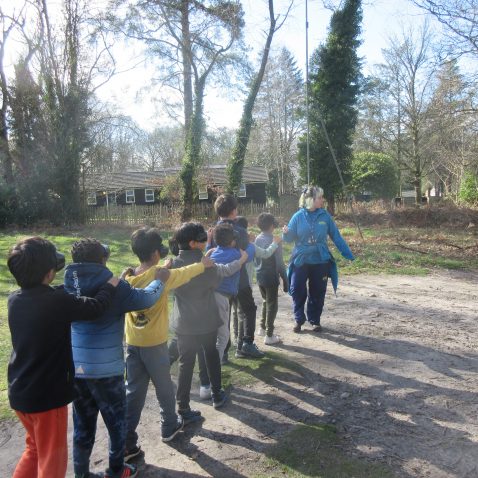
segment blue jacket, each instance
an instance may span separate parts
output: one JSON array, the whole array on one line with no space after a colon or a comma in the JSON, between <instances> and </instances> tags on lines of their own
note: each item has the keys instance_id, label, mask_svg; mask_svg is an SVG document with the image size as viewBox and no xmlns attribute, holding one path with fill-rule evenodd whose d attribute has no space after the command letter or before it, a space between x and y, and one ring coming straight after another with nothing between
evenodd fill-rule
<instances>
[{"instance_id":1,"label":"blue jacket","mask_svg":"<svg viewBox=\"0 0 478 478\"><path fill-rule=\"evenodd\" d=\"M288 232L282 236L285 242L295 242L295 246L292 252L291 259L289 265L289 279L294 266L301 266L305 264L317 264L331 262L331 268L330 275L334 289L337 290L338 280L338 273L335 261L328 247L327 240L330 237L343 257L354 261L354 257L349 247L341 235L331 215L325 210L321 208L312 211L302 208L291 217L288 226Z\"/></svg>"},{"instance_id":2,"label":"blue jacket","mask_svg":"<svg viewBox=\"0 0 478 478\"><path fill-rule=\"evenodd\" d=\"M239 250L235 248L229 247L224 248L219 246L216 246L215 251L211 254L211 258L217 263L222 264L227 264L241 258L241 254ZM229 277L224 278L219 285L215 291L231 296L237 295L239 287L240 272L242 271L243 267L240 271Z\"/></svg>"},{"instance_id":3,"label":"blue jacket","mask_svg":"<svg viewBox=\"0 0 478 478\"><path fill-rule=\"evenodd\" d=\"M121 279L116 289L116 293L109 309L98 319L94 321L73 322L71 328L72 349L76 378L101 378L124 375L123 341L124 331L124 316L125 312L150 308L160 297L164 287L163 283L158 280L152 281L146 289L134 289L125 281ZM101 285L110 279L113 275L111 271L103 265L95 263L76 263L66 266L64 277L65 290L77 296L94 296Z\"/></svg>"}]
</instances>

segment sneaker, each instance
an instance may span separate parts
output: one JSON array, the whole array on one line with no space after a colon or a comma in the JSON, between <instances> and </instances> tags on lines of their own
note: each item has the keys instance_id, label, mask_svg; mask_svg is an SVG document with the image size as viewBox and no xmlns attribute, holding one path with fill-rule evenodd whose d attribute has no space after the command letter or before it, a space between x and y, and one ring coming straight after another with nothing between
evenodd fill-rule
<instances>
[{"instance_id":1,"label":"sneaker","mask_svg":"<svg viewBox=\"0 0 478 478\"><path fill-rule=\"evenodd\" d=\"M281 342L281 338L278 336L273 334L272 336L266 336L264 339L264 344L267 345L273 345Z\"/></svg>"},{"instance_id":2,"label":"sneaker","mask_svg":"<svg viewBox=\"0 0 478 478\"><path fill-rule=\"evenodd\" d=\"M322 328L320 324L317 324L316 326L315 324L312 330L314 332L321 332L322 330Z\"/></svg>"},{"instance_id":3,"label":"sneaker","mask_svg":"<svg viewBox=\"0 0 478 478\"><path fill-rule=\"evenodd\" d=\"M103 476L103 478L133 478L137 476L138 471L136 466L129 464L125 463L122 470L118 473L114 473L109 469L108 468Z\"/></svg>"},{"instance_id":4,"label":"sneaker","mask_svg":"<svg viewBox=\"0 0 478 478\"><path fill-rule=\"evenodd\" d=\"M244 343L241 350L246 356L246 357L253 358L263 358L265 355L265 353L261 352L257 347L255 343Z\"/></svg>"},{"instance_id":5,"label":"sneaker","mask_svg":"<svg viewBox=\"0 0 478 478\"><path fill-rule=\"evenodd\" d=\"M200 385L199 396L201 400L211 399L211 386L209 385L205 385L207 386Z\"/></svg>"},{"instance_id":6,"label":"sneaker","mask_svg":"<svg viewBox=\"0 0 478 478\"><path fill-rule=\"evenodd\" d=\"M102 478L105 476L95 473L88 472L88 473L79 474L75 474L74 477L77 478Z\"/></svg>"},{"instance_id":7,"label":"sneaker","mask_svg":"<svg viewBox=\"0 0 478 478\"><path fill-rule=\"evenodd\" d=\"M174 439L179 432L183 429L185 423L182 417L178 417L178 419L177 423L175 427L169 430L162 430L162 442L169 442Z\"/></svg>"},{"instance_id":8,"label":"sneaker","mask_svg":"<svg viewBox=\"0 0 478 478\"><path fill-rule=\"evenodd\" d=\"M241 348L237 348L235 354L235 358L247 358L248 356L243 352Z\"/></svg>"},{"instance_id":9,"label":"sneaker","mask_svg":"<svg viewBox=\"0 0 478 478\"><path fill-rule=\"evenodd\" d=\"M217 394L213 395L213 405L214 409L219 409L219 408L223 407L227 400L227 396L224 390L222 388Z\"/></svg>"},{"instance_id":10,"label":"sneaker","mask_svg":"<svg viewBox=\"0 0 478 478\"><path fill-rule=\"evenodd\" d=\"M261 336L262 337L266 336L266 330L264 328L260 327L258 331L256 333L257 336Z\"/></svg>"},{"instance_id":11,"label":"sneaker","mask_svg":"<svg viewBox=\"0 0 478 478\"><path fill-rule=\"evenodd\" d=\"M185 425L196 422L201 421L203 418L200 411L189 408L190 409L184 410L178 410L179 415L182 417L184 424Z\"/></svg>"},{"instance_id":12,"label":"sneaker","mask_svg":"<svg viewBox=\"0 0 478 478\"><path fill-rule=\"evenodd\" d=\"M293 328L293 332L298 333L302 332L301 331L301 324L296 323L296 324Z\"/></svg>"},{"instance_id":13,"label":"sneaker","mask_svg":"<svg viewBox=\"0 0 478 478\"><path fill-rule=\"evenodd\" d=\"M125 451L124 461L127 462L133 458L137 456L141 453L141 447L139 446L134 446L134 447Z\"/></svg>"}]
</instances>

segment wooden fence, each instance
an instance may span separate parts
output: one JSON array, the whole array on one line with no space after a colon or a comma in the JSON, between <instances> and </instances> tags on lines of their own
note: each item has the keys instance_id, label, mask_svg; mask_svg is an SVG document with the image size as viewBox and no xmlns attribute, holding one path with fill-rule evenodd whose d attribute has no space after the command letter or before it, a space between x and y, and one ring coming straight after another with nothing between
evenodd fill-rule
<instances>
[{"instance_id":1,"label":"wooden fence","mask_svg":"<svg viewBox=\"0 0 478 478\"><path fill-rule=\"evenodd\" d=\"M180 222L181 206L176 204L170 205L159 204L138 206L134 205L119 206L113 205L97 207L87 206L84 211L85 221L86 224L118 224L127 225L150 224L176 224ZM240 203L238 207L238 214L247 217L251 222L262 212L269 212L278 218L281 217L281 207L277 205L258 204L252 203ZM193 219L202 222L214 222L217 218L212 204L206 203L200 203L192 206L192 211Z\"/></svg>"}]
</instances>

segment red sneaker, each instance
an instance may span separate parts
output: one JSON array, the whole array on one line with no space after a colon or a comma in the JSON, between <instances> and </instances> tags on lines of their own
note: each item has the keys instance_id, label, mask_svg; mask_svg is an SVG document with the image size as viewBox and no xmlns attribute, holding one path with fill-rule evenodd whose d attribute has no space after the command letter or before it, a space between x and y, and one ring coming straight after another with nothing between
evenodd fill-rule
<instances>
[{"instance_id":1,"label":"red sneaker","mask_svg":"<svg viewBox=\"0 0 478 478\"><path fill-rule=\"evenodd\" d=\"M133 478L137 476L138 472L137 467L133 465L125 463L122 470L118 473L114 473L109 469L105 472L104 477L105 478Z\"/></svg>"}]
</instances>

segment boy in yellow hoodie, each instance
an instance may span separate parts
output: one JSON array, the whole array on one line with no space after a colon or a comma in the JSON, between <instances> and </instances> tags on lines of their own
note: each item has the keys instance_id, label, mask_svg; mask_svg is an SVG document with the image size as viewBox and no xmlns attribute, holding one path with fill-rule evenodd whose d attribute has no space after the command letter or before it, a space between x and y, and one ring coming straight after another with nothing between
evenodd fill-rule
<instances>
[{"instance_id":1,"label":"boy in yellow hoodie","mask_svg":"<svg viewBox=\"0 0 478 478\"><path fill-rule=\"evenodd\" d=\"M145 401L149 380L153 382L160 407L162 442L169 442L183 429L183 419L175 412L175 395L170 373L170 364L167 344L169 327L168 308L168 292L188 282L193 278L204 272L205 268L212 267L215 263L207 257L200 262L181 268L163 271L167 276L163 282L165 284L164 291L160 298L151 308L141 311L127 313L125 326L127 347L126 366L127 432L125 462L142 452L137 444L138 437L136 430ZM139 258L140 264L132 274L126 275L126 279L134 288L141 288L150 283L155 274L159 261L168 254L168 248L162 244L162 239L158 229L145 227L135 231L131 237L132 250Z\"/></svg>"}]
</instances>

